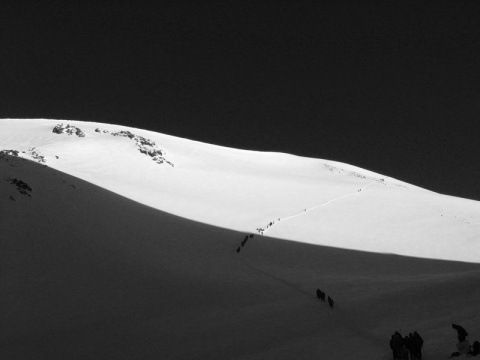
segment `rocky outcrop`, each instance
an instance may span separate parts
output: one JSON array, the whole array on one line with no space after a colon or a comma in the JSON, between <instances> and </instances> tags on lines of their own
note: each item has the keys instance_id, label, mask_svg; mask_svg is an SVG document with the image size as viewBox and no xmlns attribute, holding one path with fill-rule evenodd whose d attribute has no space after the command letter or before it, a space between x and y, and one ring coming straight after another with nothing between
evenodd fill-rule
<instances>
[{"instance_id":1,"label":"rocky outcrop","mask_svg":"<svg viewBox=\"0 0 480 360\"><path fill-rule=\"evenodd\" d=\"M38 162L41 163L46 163L46 160L44 156L42 155L41 154L39 150L35 150L35 147L31 147L33 148L29 148L27 151L23 151L21 152L27 154L30 156Z\"/></svg>"},{"instance_id":2,"label":"rocky outcrop","mask_svg":"<svg viewBox=\"0 0 480 360\"><path fill-rule=\"evenodd\" d=\"M7 179L10 183L16 185L18 191L22 194L30 197L32 196L28 193L32 191L32 188L27 184L21 180L17 179Z\"/></svg>"},{"instance_id":3,"label":"rocky outcrop","mask_svg":"<svg viewBox=\"0 0 480 360\"><path fill-rule=\"evenodd\" d=\"M154 161L159 164L166 163L173 167L174 167L174 164L165 158L165 151L158 148L155 142L138 135L133 134L129 131L120 131L115 133L111 133L112 136L117 136L126 137L132 140L134 140L137 148L141 153L149 156Z\"/></svg>"},{"instance_id":4,"label":"rocky outcrop","mask_svg":"<svg viewBox=\"0 0 480 360\"><path fill-rule=\"evenodd\" d=\"M103 133L101 132L105 133L109 133L109 131L105 130L100 130L98 127L97 129L96 127L95 132L99 133Z\"/></svg>"},{"instance_id":5,"label":"rocky outcrop","mask_svg":"<svg viewBox=\"0 0 480 360\"><path fill-rule=\"evenodd\" d=\"M136 146L139 152L150 157L153 161L159 164L167 163L174 168L174 164L165 158L165 151L158 148L154 141L148 139L138 135L133 134L129 131L120 131L109 133L113 136L125 137L135 141ZM75 135L80 137L84 137L86 135L77 127L70 125L58 124L54 127L53 132L57 134L61 134L65 133L69 135ZM95 132L101 134L107 134L110 132L96 127Z\"/></svg>"},{"instance_id":6,"label":"rocky outcrop","mask_svg":"<svg viewBox=\"0 0 480 360\"><path fill-rule=\"evenodd\" d=\"M131 139L132 139L136 136L129 131L121 131L117 132L111 133L112 136L116 136L127 137Z\"/></svg>"},{"instance_id":7,"label":"rocky outcrop","mask_svg":"<svg viewBox=\"0 0 480 360\"><path fill-rule=\"evenodd\" d=\"M19 151L17 150L1 150L0 153L0 158L2 158L8 155L11 156L17 156L18 158Z\"/></svg>"},{"instance_id":8,"label":"rocky outcrop","mask_svg":"<svg viewBox=\"0 0 480 360\"><path fill-rule=\"evenodd\" d=\"M85 137L85 133L79 128L69 124L65 125L62 123L63 124L58 124L54 127L52 132L57 134L61 134L65 133L68 135L75 135L79 137Z\"/></svg>"},{"instance_id":9,"label":"rocky outcrop","mask_svg":"<svg viewBox=\"0 0 480 360\"><path fill-rule=\"evenodd\" d=\"M0 153L0 159L3 158L8 155L9 156L14 156L18 157L20 153L28 155L35 160L40 163L46 163L46 161L45 156L41 154L40 150L39 150L34 147L32 147L25 151L11 150L1 150Z\"/></svg>"},{"instance_id":10,"label":"rocky outcrop","mask_svg":"<svg viewBox=\"0 0 480 360\"><path fill-rule=\"evenodd\" d=\"M380 178L378 178L370 176L366 176L362 174L352 171L345 170L337 167L332 166L327 164L323 164L325 168L332 172L340 174L345 174L348 176L352 176L367 180L373 181L384 184L386 185L385 180L386 179ZM398 184L393 184L393 185L402 187L406 187L406 186Z\"/></svg>"}]
</instances>

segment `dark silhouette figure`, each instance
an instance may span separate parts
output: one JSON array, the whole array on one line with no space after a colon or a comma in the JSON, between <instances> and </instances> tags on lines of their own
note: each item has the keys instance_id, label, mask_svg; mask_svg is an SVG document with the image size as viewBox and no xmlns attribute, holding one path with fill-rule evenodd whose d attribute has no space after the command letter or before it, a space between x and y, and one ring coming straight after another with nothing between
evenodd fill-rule
<instances>
[{"instance_id":1,"label":"dark silhouette figure","mask_svg":"<svg viewBox=\"0 0 480 360\"><path fill-rule=\"evenodd\" d=\"M465 340L468 335L467 331L461 326L456 324L452 324L452 328L456 330L457 332L457 338L459 342L461 342Z\"/></svg>"},{"instance_id":2,"label":"dark silhouette figure","mask_svg":"<svg viewBox=\"0 0 480 360\"><path fill-rule=\"evenodd\" d=\"M250 238L253 238L254 235L252 234L250 234Z\"/></svg>"},{"instance_id":3,"label":"dark silhouette figure","mask_svg":"<svg viewBox=\"0 0 480 360\"><path fill-rule=\"evenodd\" d=\"M333 309L334 305L334 303L333 299L330 298L330 296L328 296L328 302L329 306Z\"/></svg>"},{"instance_id":4,"label":"dark silhouette figure","mask_svg":"<svg viewBox=\"0 0 480 360\"><path fill-rule=\"evenodd\" d=\"M241 247L238 247L237 249L237 253L239 253L241 249Z\"/></svg>"},{"instance_id":5,"label":"dark silhouette figure","mask_svg":"<svg viewBox=\"0 0 480 360\"><path fill-rule=\"evenodd\" d=\"M468 336L468 332L461 326L456 324L452 324L452 328L456 330L457 332L457 336L458 342L456 345L458 351L457 352L453 352L450 357L455 357L459 356L463 354L467 354L470 350L470 346L469 341L465 338Z\"/></svg>"},{"instance_id":6,"label":"dark silhouette figure","mask_svg":"<svg viewBox=\"0 0 480 360\"><path fill-rule=\"evenodd\" d=\"M418 333L419 332L414 331L413 336L413 359L417 360L421 360L422 358L422 354L423 340L421 337Z\"/></svg>"},{"instance_id":7,"label":"dark silhouette figure","mask_svg":"<svg viewBox=\"0 0 480 360\"><path fill-rule=\"evenodd\" d=\"M324 302L325 302L325 294L326 296L325 292L324 292L319 289L316 290L317 298L319 299Z\"/></svg>"},{"instance_id":8,"label":"dark silhouette figure","mask_svg":"<svg viewBox=\"0 0 480 360\"><path fill-rule=\"evenodd\" d=\"M244 247L248 239L248 234L242 242L241 241L241 246Z\"/></svg>"},{"instance_id":9,"label":"dark silhouette figure","mask_svg":"<svg viewBox=\"0 0 480 360\"><path fill-rule=\"evenodd\" d=\"M404 350L403 345L404 347L403 339L401 335L398 331L394 331L396 332L392 335L390 342L390 348L392 349L393 357L394 360L403 359L404 357Z\"/></svg>"},{"instance_id":10,"label":"dark silhouette figure","mask_svg":"<svg viewBox=\"0 0 480 360\"><path fill-rule=\"evenodd\" d=\"M405 337L404 342L404 346L407 353L407 360L409 355L410 357L410 359L413 360L414 358L413 352L414 353L413 349L414 345L413 341L413 334L411 333L409 333L409 335Z\"/></svg>"}]
</instances>

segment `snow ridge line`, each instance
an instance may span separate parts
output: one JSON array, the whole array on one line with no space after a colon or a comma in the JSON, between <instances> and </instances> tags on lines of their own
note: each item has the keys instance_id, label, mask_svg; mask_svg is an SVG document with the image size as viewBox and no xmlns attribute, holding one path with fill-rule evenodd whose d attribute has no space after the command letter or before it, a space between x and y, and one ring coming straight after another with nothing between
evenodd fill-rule
<instances>
[{"instance_id":1,"label":"snow ridge line","mask_svg":"<svg viewBox=\"0 0 480 360\"><path fill-rule=\"evenodd\" d=\"M277 222L284 221L300 216L306 213L307 211L315 209L319 207L322 207L329 204L330 203L340 199L352 196L358 196L362 190L366 189L368 186L376 184L374 183L376 182L372 182L362 187L357 191L353 193L340 196L336 198L329 200L325 203L316 205L310 208L307 208L303 211L299 213L282 219L278 218ZM258 228L257 231L258 232L263 235L268 229L274 226L276 222L274 221L268 225L264 228Z\"/></svg>"}]
</instances>

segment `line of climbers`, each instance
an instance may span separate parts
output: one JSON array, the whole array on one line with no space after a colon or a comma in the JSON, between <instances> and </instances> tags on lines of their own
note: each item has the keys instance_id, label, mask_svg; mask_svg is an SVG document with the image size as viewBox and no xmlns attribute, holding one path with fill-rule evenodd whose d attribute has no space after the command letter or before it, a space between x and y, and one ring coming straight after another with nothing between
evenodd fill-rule
<instances>
[{"instance_id":1,"label":"line of climbers","mask_svg":"<svg viewBox=\"0 0 480 360\"><path fill-rule=\"evenodd\" d=\"M272 220L269 224L268 223L266 227L262 228L258 228L256 229L259 234L263 235L264 231L265 231L269 228L273 226L275 224L275 219L273 222ZM280 219L279 217L276 221L280 221Z\"/></svg>"},{"instance_id":2,"label":"line of climbers","mask_svg":"<svg viewBox=\"0 0 480 360\"><path fill-rule=\"evenodd\" d=\"M324 292L319 289L317 289L316 292L317 298L321 300L323 302L325 302L325 298L326 296L325 292ZM329 296L328 295L327 300L329 305L333 310L334 303L333 299Z\"/></svg>"},{"instance_id":3,"label":"line of climbers","mask_svg":"<svg viewBox=\"0 0 480 360\"><path fill-rule=\"evenodd\" d=\"M279 217L277 220L273 221L270 222L266 227L262 228L258 228L256 229L259 234L263 235L263 234L266 230L274 225L276 221L281 221L281 219ZM362 190L362 188L361 188L356 192L361 192ZM305 207L304 212L307 212L308 209L307 210ZM384 179L380 180L383 181L383 180ZM354 194L349 194L352 195ZM350 195L345 195L348 196ZM314 207L316 207L315 205Z\"/></svg>"},{"instance_id":4,"label":"line of climbers","mask_svg":"<svg viewBox=\"0 0 480 360\"><path fill-rule=\"evenodd\" d=\"M246 243L249 238L253 238L254 235L252 234L248 235L246 235L244 240L241 243L241 247L240 245L237 249L237 253L239 253L243 247L244 247Z\"/></svg>"}]
</instances>

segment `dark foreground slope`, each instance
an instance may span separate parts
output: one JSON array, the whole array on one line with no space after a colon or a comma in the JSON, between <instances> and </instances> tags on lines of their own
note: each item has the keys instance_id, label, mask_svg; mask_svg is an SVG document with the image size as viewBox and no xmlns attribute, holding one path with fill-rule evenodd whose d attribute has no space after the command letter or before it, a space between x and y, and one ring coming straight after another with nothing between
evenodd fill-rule
<instances>
[{"instance_id":1,"label":"dark foreground slope","mask_svg":"<svg viewBox=\"0 0 480 360\"><path fill-rule=\"evenodd\" d=\"M327 359L390 358L388 343L391 333L401 328L403 333L418 330L426 340L425 349L430 355L442 357L454 350L455 335L450 327L451 322L461 323L473 337L480 338L479 291L480 265L428 260L350 251L256 237L250 240L238 255L235 251L245 234L193 222L143 206L115 194L39 164L7 156L0 160L0 325L1 359L262 359L309 359L321 357ZM333 310L315 300L314 293L319 286L337 302Z\"/></svg>"}]
</instances>

